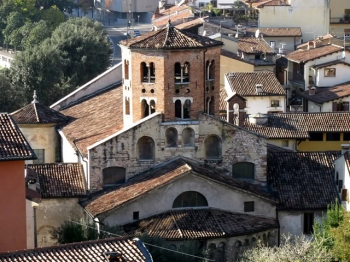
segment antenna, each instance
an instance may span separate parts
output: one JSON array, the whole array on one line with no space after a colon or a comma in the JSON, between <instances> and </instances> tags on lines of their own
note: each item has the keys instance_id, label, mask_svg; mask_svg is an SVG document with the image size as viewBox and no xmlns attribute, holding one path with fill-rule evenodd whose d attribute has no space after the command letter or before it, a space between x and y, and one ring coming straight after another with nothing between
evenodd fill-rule
<instances>
[{"instance_id":1,"label":"antenna","mask_svg":"<svg viewBox=\"0 0 350 262\"><path fill-rule=\"evenodd\" d=\"M255 33L255 38L259 38L260 32L260 31L258 28Z\"/></svg>"}]
</instances>

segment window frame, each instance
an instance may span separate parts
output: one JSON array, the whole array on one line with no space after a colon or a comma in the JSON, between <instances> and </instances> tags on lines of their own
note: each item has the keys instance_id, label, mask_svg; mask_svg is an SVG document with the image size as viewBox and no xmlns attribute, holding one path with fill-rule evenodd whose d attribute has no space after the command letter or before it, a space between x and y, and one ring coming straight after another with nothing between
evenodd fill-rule
<instances>
[{"instance_id":1,"label":"window frame","mask_svg":"<svg viewBox=\"0 0 350 262\"><path fill-rule=\"evenodd\" d=\"M303 222L303 234L307 234L308 235L313 233L314 219L314 213L312 212L306 212L304 213Z\"/></svg>"},{"instance_id":2,"label":"window frame","mask_svg":"<svg viewBox=\"0 0 350 262\"><path fill-rule=\"evenodd\" d=\"M255 210L255 206L254 201L247 201L245 202L244 203L244 212L254 212Z\"/></svg>"},{"instance_id":3,"label":"window frame","mask_svg":"<svg viewBox=\"0 0 350 262\"><path fill-rule=\"evenodd\" d=\"M243 162L239 162L232 164L232 177L236 179L243 180L255 180L255 176L256 170L255 170L256 168L254 163L245 161L241 161ZM249 176L244 176L240 175L243 173L236 173L234 169L235 166L242 169L242 166L244 170L245 169L252 169L252 174L251 172ZM234 175L236 174L239 174L239 176ZM246 165L246 167L245 167L242 165Z\"/></svg>"},{"instance_id":4,"label":"window frame","mask_svg":"<svg viewBox=\"0 0 350 262\"><path fill-rule=\"evenodd\" d=\"M323 135L324 136L323 132L309 132L309 141L324 141ZM311 135L316 135L316 136L320 134L322 134L322 138L321 140L318 138L314 138L316 137L312 138Z\"/></svg>"},{"instance_id":5,"label":"window frame","mask_svg":"<svg viewBox=\"0 0 350 262\"><path fill-rule=\"evenodd\" d=\"M137 142L137 153L139 161L153 161L155 160L155 156L156 148L155 142L153 138L149 136L143 136L139 138ZM148 148L148 150L142 149L142 152L140 151L142 145L139 143L143 143L142 139L149 139L148 146L153 148L150 150L152 148ZM145 152L148 152L149 156L152 154L152 157L144 157L146 156ZM140 153L143 153L142 158Z\"/></svg>"},{"instance_id":6,"label":"window frame","mask_svg":"<svg viewBox=\"0 0 350 262\"><path fill-rule=\"evenodd\" d=\"M111 167L107 167L102 170L102 181L103 187L108 187L123 184L126 182L126 170L124 167L118 166L109 166ZM105 175L112 175L110 174L111 173L107 174L108 171L111 172L115 172L115 173L119 179L115 181L112 183L106 183L105 180ZM123 179L121 178L122 174L124 176ZM119 172L123 171L123 174L119 173ZM109 171L110 169L111 171Z\"/></svg>"},{"instance_id":7,"label":"window frame","mask_svg":"<svg viewBox=\"0 0 350 262\"><path fill-rule=\"evenodd\" d=\"M182 208L201 207L208 207L208 201L206 197L202 194L197 191L187 191L183 192L176 197L173 202L172 208ZM184 206L184 200L186 201L187 198L188 201L189 197L189 194L194 194L194 196L192 196L190 195L190 197L195 198L195 202L194 206L193 203L190 205L186 205L186 202ZM199 205L198 201L202 201L205 202L205 205ZM180 204L177 202L181 202L181 205L177 205ZM185 200L184 197L186 198ZM181 200L180 198L181 196Z\"/></svg>"},{"instance_id":8,"label":"window frame","mask_svg":"<svg viewBox=\"0 0 350 262\"><path fill-rule=\"evenodd\" d=\"M336 68L325 68L324 71L324 77L336 77ZM333 71L333 73L329 73L331 72Z\"/></svg>"},{"instance_id":9,"label":"window frame","mask_svg":"<svg viewBox=\"0 0 350 262\"><path fill-rule=\"evenodd\" d=\"M280 107L280 100L276 100L278 99L274 100L271 100L270 103L271 107L277 108L275 107Z\"/></svg>"},{"instance_id":10,"label":"window frame","mask_svg":"<svg viewBox=\"0 0 350 262\"><path fill-rule=\"evenodd\" d=\"M37 159L33 160L33 164L45 164L45 149L33 149L34 152L37 157Z\"/></svg>"}]
</instances>

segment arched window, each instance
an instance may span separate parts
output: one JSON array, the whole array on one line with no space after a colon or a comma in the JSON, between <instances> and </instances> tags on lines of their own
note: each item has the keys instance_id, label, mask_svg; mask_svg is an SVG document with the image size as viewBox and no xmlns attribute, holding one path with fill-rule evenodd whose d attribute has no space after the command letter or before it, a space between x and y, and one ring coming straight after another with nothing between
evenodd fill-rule
<instances>
[{"instance_id":1,"label":"arched window","mask_svg":"<svg viewBox=\"0 0 350 262\"><path fill-rule=\"evenodd\" d=\"M232 175L234 178L241 179L254 179L255 175L255 167L254 163L246 162L240 162L232 165Z\"/></svg>"},{"instance_id":2,"label":"arched window","mask_svg":"<svg viewBox=\"0 0 350 262\"><path fill-rule=\"evenodd\" d=\"M150 112L151 114L155 112L156 110L156 105L154 100L151 100L150 103Z\"/></svg>"},{"instance_id":3,"label":"arched window","mask_svg":"<svg viewBox=\"0 0 350 262\"><path fill-rule=\"evenodd\" d=\"M125 183L126 169L122 167L108 167L104 169L103 168L102 174L103 172L103 186L109 186L117 184Z\"/></svg>"},{"instance_id":4,"label":"arched window","mask_svg":"<svg viewBox=\"0 0 350 262\"><path fill-rule=\"evenodd\" d=\"M189 118L190 118L191 102L189 99L186 99L184 103L183 113L183 117L184 119Z\"/></svg>"},{"instance_id":5,"label":"arched window","mask_svg":"<svg viewBox=\"0 0 350 262\"><path fill-rule=\"evenodd\" d=\"M175 117L178 118L182 118L182 107L181 102L180 100L176 100L175 103Z\"/></svg>"},{"instance_id":6,"label":"arched window","mask_svg":"<svg viewBox=\"0 0 350 262\"><path fill-rule=\"evenodd\" d=\"M124 77L127 81L129 78L129 61L125 59L124 60Z\"/></svg>"},{"instance_id":7,"label":"arched window","mask_svg":"<svg viewBox=\"0 0 350 262\"><path fill-rule=\"evenodd\" d=\"M140 69L141 75L141 82L148 82L148 68L145 62L142 62L141 65Z\"/></svg>"},{"instance_id":8,"label":"arched window","mask_svg":"<svg viewBox=\"0 0 350 262\"><path fill-rule=\"evenodd\" d=\"M155 145L154 141L151 137L145 136L139 139L137 144L138 150L139 159L142 160L152 160L154 159L155 149Z\"/></svg>"},{"instance_id":9,"label":"arched window","mask_svg":"<svg viewBox=\"0 0 350 262\"><path fill-rule=\"evenodd\" d=\"M207 101L208 114L210 115L214 115L215 106L214 97L213 95L210 99L208 96Z\"/></svg>"},{"instance_id":10,"label":"arched window","mask_svg":"<svg viewBox=\"0 0 350 262\"><path fill-rule=\"evenodd\" d=\"M125 113L126 115L130 115L130 103L129 98L125 97Z\"/></svg>"},{"instance_id":11,"label":"arched window","mask_svg":"<svg viewBox=\"0 0 350 262\"><path fill-rule=\"evenodd\" d=\"M215 79L215 62L216 61L212 60L209 67L209 79Z\"/></svg>"},{"instance_id":12,"label":"arched window","mask_svg":"<svg viewBox=\"0 0 350 262\"><path fill-rule=\"evenodd\" d=\"M143 118L148 116L149 114L149 106L146 100L144 98L141 102L141 117Z\"/></svg>"},{"instance_id":13,"label":"arched window","mask_svg":"<svg viewBox=\"0 0 350 262\"><path fill-rule=\"evenodd\" d=\"M149 66L149 77L148 81L149 80L148 82L153 83L155 83L155 65L152 61Z\"/></svg>"},{"instance_id":14,"label":"arched window","mask_svg":"<svg viewBox=\"0 0 350 262\"><path fill-rule=\"evenodd\" d=\"M211 159L216 160L221 159L221 155L222 147L221 140L218 136L214 135L211 135L206 138L204 143L205 145L205 158L207 159Z\"/></svg>"},{"instance_id":15,"label":"arched window","mask_svg":"<svg viewBox=\"0 0 350 262\"><path fill-rule=\"evenodd\" d=\"M185 62L183 69L183 82L190 82L190 64L189 62Z\"/></svg>"},{"instance_id":16,"label":"arched window","mask_svg":"<svg viewBox=\"0 0 350 262\"><path fill-rule=\"evenodd\" d=\"M178 61L176 64L175 62L174 69L175 83L183 82L180 80L182 80L181 77L182 79L181 70L182 72L181 65Z\"/></svg>"},{"instance_id":17,"label":"arched window","mask_svg":"<svg viewBox=\"0 0 350 262\"><path fill-rule=\"evenodd\" d=\"M173 208L188 207L195 207L208 206L208 203L205 197L201 194L197 192L193 191L188 191L181 194L174 200L173 204Z\"/></svg>"},{"instance_id":18,"label":"arched window","mask_svg":"<svg viewBox=\"0 0 350 262\"><path fill-rule=\"evenodd\" d=\"M193 147L195 143L195 133L193 129L189 128L185 128L182 133L182 141L183 147Z\"/></svg>"},{"instance_id":19,"label":"arched window","mask_svg":"<svg viewBox=\"0 0 350 262\"><path fill-rule=\"evenodd\" d=\"M174 128L170 128L166 130L166 146L169 147L177 147L178 133L176 129Z\"/></svg>"}]
</instances>

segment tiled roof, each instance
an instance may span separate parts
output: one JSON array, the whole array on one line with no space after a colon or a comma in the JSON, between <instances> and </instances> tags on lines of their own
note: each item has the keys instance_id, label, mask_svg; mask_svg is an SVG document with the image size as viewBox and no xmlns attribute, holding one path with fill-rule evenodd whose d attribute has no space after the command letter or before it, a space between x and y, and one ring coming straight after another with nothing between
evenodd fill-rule
<instances>
[{"instance_id":1,"label":"tiled roof","mask_svg":"<svg viewBox=\"0 0 350 262\"><path fill-rule=\"evenodd\" d=\"M25 250L4 253L0 254L0 262L25 262L29 261L42 262L54 261L65 262L87 262L108 261L105 255L106 252L115 252L119 255L121 260L112 260L116 261L151 262L151 257L148 251L140 240L136 239L118 238L112 238L108 239L104 239L92 241L88 241L55 246Z\"/></svg>"},{"instance_id":2,"label":"tiled roof","mask_svg":"<svg viewBox=\"0 0 350 262\"><path fill-rule=\"evenodd\" d=\"M265 40L261 38L249 37L243 37L239 38L238 46L238 50L245 53L255 54L258 53L275 54L275 52Z\"/></svg>"},{"instance_id":3,"label":"tiled roof","mask_svg":"<svg viewBox=\"0 0 350 262\"><path fill-rule=\"evenodd\" d=\"M119 43L130 48L143 49L161 49L165 50L182 49L186 49L203 48L215 46L221 46L223 43L220 41L214 40L207 37L201 36L187 32L188 31L178 29L170 24L168 26L158 31L148 33L136 38L124 40Z\"/></svg>"},{"instance_id":4,"label":"tiled roof","mask_svg":"<svg viewBox=\"0 0 350 262\"><path fill-rule=\"evenodd\" d=\"M18 127L12 117L8 114L4 113L0 113L0 161L7 160L24 160L37 159L35 154Z\"/></svg>"},{"instance_id":5,"label":"tiled roof","mask_svg":"<svg viewBox=\"0 0 350 262\"><path fill-rule=\"evenodd\" d=\"M342 47L333 45L326 45L324 46L323 46L306 50L300 49L293 52L287 55L286 58L291 61L298 63L305 63L312 60L325 56L338 52L342 51L343 49Z\"/></svg>"},{"instance_id":6,"label":"tiled roof","mask_svg":"<svg viewBox=\"0 0 350 262\"><path fill-rule=\"evenodd\" d=\"M87 147L104 138L122 129L123 127L123 109L121 105L123 104L122 87L118 86L96 95L95 95L62 111L65 115L71 117L72 120L67 124L62 127L62 131L73 147L77 146L82 154L85 156L87 155Z\"/></svg>"},{"instance_id":7,"label":"tiled roof","mask_svg":"<svg viewBox=\"0 0 350 262\"><path fill-rule=\"evenodd\" d=\"M182 23L175 26L178 29L186 29L201 25L204 23L204 18L198 18L191 20L187 22Z\"/></svg>"},{"instance_id":8,"label":"tiled roof","mask_svg":"<svg viewBox=\"0 0 350 262\"><path fill-rule=\"evenodd\" d=\"M261 71L257 72L247 72L229 73L225 74L226 79L227 79L232 92L232 94L237 94L244 97L245 96L285 96L286 92L285 91L273 72L269 71ZM262 85L262 92L257 93L256 88L257 83ZM227 95L230 97L230 94Z\"/></svg>"},{"instance_id":9,"label":"tiled roof","mask_svg":"<svg viewBox=\"0 0 350 262\"><path fill-rule=\"evenodd\" d=\"M314 95L310 95L308 90L306 91L298 93L298 94L306 99L314 102L320 104L345 97L350 96L350 82L346 82L336 86L327 88L316 88L315 93Z\"/></svg>"},{"instance_id":10,"label":"tiled roof","mask_svg":"<svg viewBox=\"0 0 350 262\"><path fill-rule=\"evenodd\" d=\"M187 18L194 18L194 16L192 12L187 8L187 9L177 12L167 16L162 16L153 20L152 19L152 24L159 29L165 27L168 23L169 19L171 20L169 21L175 25L181 23Z\"/></svg>"},{"instance_id":11,"label":"tiled roof","mask_svg":"<svg viewBox=\"0 0 350 262\"><path fill-rule=\"evenodd\" d=\"M267 152L277 153L280 152L292 152L296 151L292 149L287 147L283 147L276 145L275 145L271 143L267 143Z\"/></svg>"},{"instance_id":12,"label":"tiled roof","mask_svg":"<svg viewBox=\"0 0 350 262\"><path fill-rule=\"evenodd\" d=\"M334 180L334 160L340 156L340 151L336 152L329 151L327 152L288 152L268 153L267 168L268 183L277 194L280 201L278 205L278 209L326 209L329 204L337 199L338 195Z\"/></svg>"},{"instance_id":13,"label":"tiled roof","mask_svg":"<svg viewBox=\"0 0 350 262\"><path fill-rule=\"evenodd\" d=\"M48 123L62 123L67 121L67 117L64 115L54 110L39 103L31 103L16 111L11 114L13 118L16 122L18 124L27 124Z\"/></svg>"},{"instance_id":14,"label":"tiled roof","mask_svg":"<svg viewBox=\"0 0 350 262\"><path fill-rule=\"evenodd\" d=\"M262 34L265 37L298 37L302 36L301 28L299 27L269 27L261 28L260 26L259 30L261 35ZM256 33L257 28L246 28L246 31L249 36L255 36L255 31Z\"/></svg>"},{"instance_id":15,"label":"tiled roof","mask_svg":"<svg viewBox=\"0 0 350 262\"><path fill-rule=\"evenodd\" d=\"M263 125L250 124L248 118L245 119L244 127L248 130L270 138L299 138L301 139L310 137L309 136L308 132L349 132L350 128L350 112L323 112L319 113L285 113L269 114L267 115L268 119L267 123Z\"/></svg>"},{"instance_id":16,"label":"tiled roof","mask_svg":"<svg viewBox=\"0 0 350 262\"><path fill-rule=\"evenodd\" d=\"M185 175L190 173L202 176L207 179L244 192L247 192L261 198L274 202L275 200L271 195L259 187L250 183L238 180L226 175L221 172L209 167L203 167L198 163L182 157L177 157L152 169L137 175L129 180L125 184L118 187L101 191L94 194L91 198L81 202L84 207L94 216L96 216L114 209L122 205L134 200L155 189L161 186L163 186Z\"/></svg>"},{"instance_id":17,"label":"tiled roof","mask_svg":"<svg viewBox=\"0 0 350 262\"><path fill-rule=\"evenodd\" d=\"M32 164L25 166L29 169L35 170L37 174L40 187L40 193L43 198L68 197L77 197L86 195L86 185L82 165L78 163L53 163L51 164Z\"/></svg>"},{"instance_id":18,"label":"tiled roof","mask_svg":"<svg viewBox=\"0 0 350 262\"><path fill-rule=\"evenodd\" d=\"M221 55L223 56L237 60L239 60L241 62L249 64L254 65L254 63L243 59L236 54L232 52L228 51L224 49L221 49Z\"/></svg>"},{"instance_id":19,"label":"tiled roof","mask_svg":"<svg viewBox=\"0 0 350 262\"><path fill-rule=\"evenodd\" d=\"M279 227L277 219L255 216L243 213L230 212L212 208L205 208L203 209L187 209L179 210L175 209L123 226L124 231L128 234L133 235L138 235L147 232L150 237L161 237L169 240L196 239L223 238L251 234Z\"/></svg>"},{"instance_id":20,"label":"tiled roof","mask_svg":"<svg viewBox=\"0 0 350 262\"><path fill-rule=\"evenodd\" d=\"M345 66L350 66L350 64L345 62L346 61L336 60L334 61L328 62L312 66L313 68L318 69L326 67L335 65L340 64L347 65Z\"/></svg>"}]
</instances>

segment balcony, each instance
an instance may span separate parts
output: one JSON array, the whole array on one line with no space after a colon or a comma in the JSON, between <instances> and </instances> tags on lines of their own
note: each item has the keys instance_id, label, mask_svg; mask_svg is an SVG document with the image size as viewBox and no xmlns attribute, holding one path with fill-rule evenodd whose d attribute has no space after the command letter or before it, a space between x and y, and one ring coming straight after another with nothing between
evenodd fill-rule
<instances>
[{"instance_id":1,"label":"balcony","mask_svg":"<svg viewBox=\"0 0 350 262\"><path fill-rule=\"evenodd\" d=\"M349 20L345 20L344 17L331 17L330 20L330 24L348 24L349 22Z\"/></svg>"}]
</instances>

